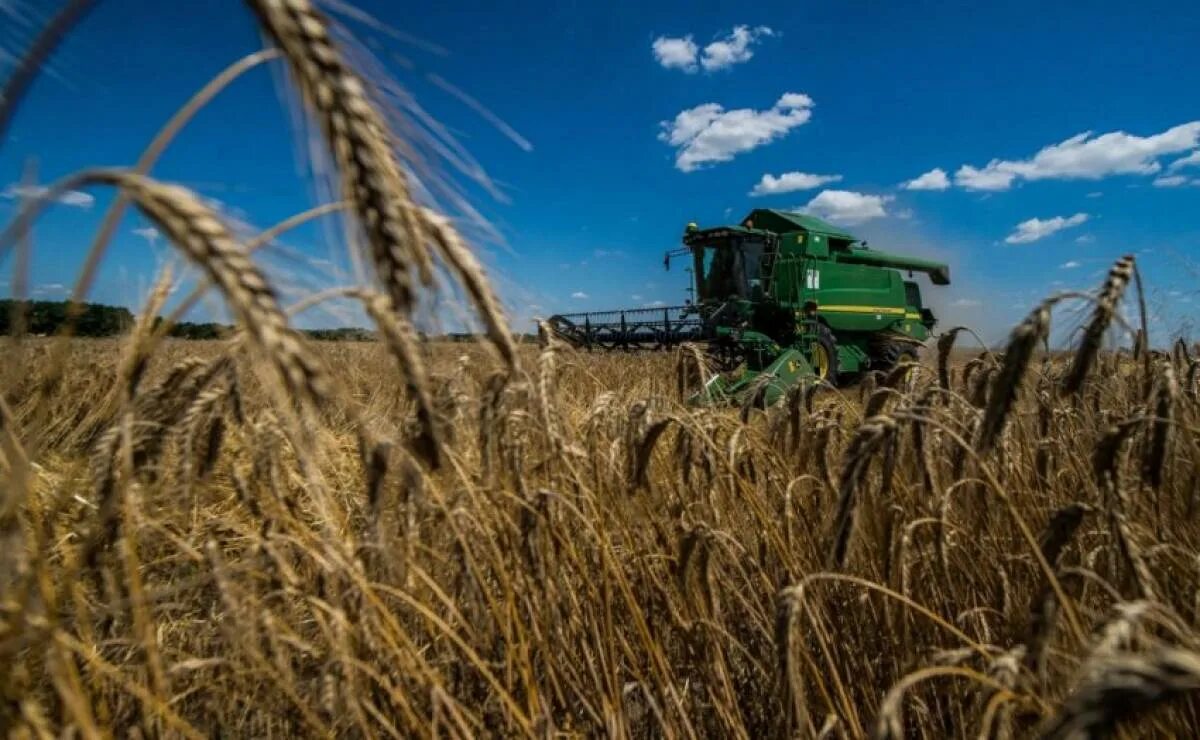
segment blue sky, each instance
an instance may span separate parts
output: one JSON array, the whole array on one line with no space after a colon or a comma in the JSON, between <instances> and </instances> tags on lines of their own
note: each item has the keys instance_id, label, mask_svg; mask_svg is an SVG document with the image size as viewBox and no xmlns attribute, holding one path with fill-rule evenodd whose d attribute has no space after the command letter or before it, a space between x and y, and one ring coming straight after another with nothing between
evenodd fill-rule
<instances>
[{"instance_id":1,"label":"blue sky","mask_svg":"<svg viewBox=\"0 0 1200 740\"><path fill-rule=\"evenodd\" d=\"M698 3L416 3L369 0L357 4L406 38L347 19L345 23L486 170L496 186L491 194L443 162L446 178L458 179L504 240L481 240L480 247L517 321L558 312L683 302L686 273L662 271L661 252L676 245L684 224L733 222L755 207L808 209L860 234L878 248L941 257L952 264L954 286L924 291L947 325L965 323L998 337L1038 298L1056 290L1097 286L1107 265L1123 252L1137 252L1165 335L1193 313L1200 251L1200 5L1193 2L913 3L824 2ZM31 158L43 183L88 165L129 165L171 112L218 70L262 43L240 2L169 3L103 0L61 49L29 96L0 151L0 219L12 216L15 188ZM318 201L276 73L261 67L236 82L188 127L153 172L221 201L232 216L263 228ZM55 297L70 285L108 196L97 192L59 206L37 226L31 281L40 296ZM125 221L93 295L96 300L136 306L169 251L133 215ZM336 228L314 224L285 238L288 250L266 257L275 275L302 290L336 285L350 268ZM39 0L0 0L0 70L30 36L22 21L46 14ZM313 314L311 323L338 323L338 317ZM7 292L12 259L0 266Z\"/></svg>"}]
</instances>

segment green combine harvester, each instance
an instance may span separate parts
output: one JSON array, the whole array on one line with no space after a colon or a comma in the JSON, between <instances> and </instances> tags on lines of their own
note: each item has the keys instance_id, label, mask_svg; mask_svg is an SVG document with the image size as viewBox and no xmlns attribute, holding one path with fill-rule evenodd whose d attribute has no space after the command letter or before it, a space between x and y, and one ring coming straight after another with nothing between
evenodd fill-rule
<instances>
[{"instance_id":1,"label":"green combine harvester","mask_svg":"<svg viewBox=\"0 0 1200 740\"><path fill-rule=\"evenodd\" d=\"M832 385L868 370L888 370L905 360L914 360L936 323L933 313L923 305L919 286L910 279L915 271L927 274L934 285L949 285L950 278L947 264L870 249L865 242L813 216L756 208L738 225L701 229L690 223L683 237L683 248L668 252L663 264L669 269L671 257L690 256L696 300L681 306L555 315L547 321L559 335L581 347L611 349L663 349L688 341L705 344L716 368L724 373L710 378L693 399L700 403L745 402L747 393L755 393L754 401L769 406L795 385L822 381Z\"/></svg>"}]
</instances>

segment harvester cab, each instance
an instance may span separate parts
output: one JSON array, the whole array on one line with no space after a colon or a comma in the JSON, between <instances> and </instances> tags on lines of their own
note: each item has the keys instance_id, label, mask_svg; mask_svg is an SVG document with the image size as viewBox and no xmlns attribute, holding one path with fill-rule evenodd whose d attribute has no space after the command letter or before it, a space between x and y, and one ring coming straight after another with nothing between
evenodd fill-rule
<instances>
[{"instance_id":1,"label":"harvester cab","mask_svg":"<svg viewBox=\"0 0 1200 740\"><path fill-rule=\"evenodd\" d=\"M747 393L755 393L755 400L769 405L797 384L816 382L832 383L867 370L888 370L899 362L914 359L937 322L923 302L919 284L902 274L924 273L934 285L949 285L949 267L943 263L873 250L853 235L810 215L757 208L738 224L704 229L690 223L683 234L683 249L668 253L665 264L676 254L690 255L695 301L684 306L556 316L549 321L566 338L586 346L630 348L639 346L666 347L684 341L705 342L720 371L741 370L734 376L714 375L696 396L697 402L744 401Z\"/></svg>"}]
</instances>

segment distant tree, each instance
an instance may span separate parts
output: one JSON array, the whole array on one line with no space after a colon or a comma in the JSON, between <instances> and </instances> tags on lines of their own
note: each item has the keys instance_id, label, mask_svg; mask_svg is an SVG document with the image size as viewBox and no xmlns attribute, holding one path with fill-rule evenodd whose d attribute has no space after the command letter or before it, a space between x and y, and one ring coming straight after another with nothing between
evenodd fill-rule
<instances>
[{"instance_id":1,"label":"distant tree","mask_svg":"<svg viewBox=\"0 0 1200 740\"><path fill-rule=\"evenodd\" d=\"M0 299L0 335L10 335L18 325L17 319L23 316L25 331L35 335L52 335L58 333L66 323L68 314L68 303L64 301L17 301L10 299ZM136 321L134 316L127 308L85 303L75 323L75 335L83 337L109 337L127 333ZM170 337L192 340L214 340L229 336L235 327L212 322L178 322L167 332ZM357 327L344 327L332 329L300 330L309 338L322 341L374 341L376 337L373 331ZM159 316L155 321L155 327L160 326L163 319Z\"/></svg>"},{"instance_id":2,"label":"distant tree","mask_svg":"<svg viewBox=\"0 0 1200 740\"><path fill-rule=\"evenodd\" d=\"M180 322L173 326L167 335L171 337L194 340L206 340L219 339L231 333L232 327L211 322L203 323Z\"/></svg>"},{"instance_id":3,"label":"distant tree","mask_svg":"<svg viewBox=\"0 0 1200 740\"><path fill-rule=\"evenodd\" d=\"M35 335L48 335L57 333L66 324L68 313L68 303L64 301L18 301L3 298L0 302L0 334L9 334L16 328L15 319L23 314L26 331ZM98 304L84 303L74 325L74 335L85 337L99 337L114 336L128 331L135 321L129 309Z\"/></svg>"}]
</instances>

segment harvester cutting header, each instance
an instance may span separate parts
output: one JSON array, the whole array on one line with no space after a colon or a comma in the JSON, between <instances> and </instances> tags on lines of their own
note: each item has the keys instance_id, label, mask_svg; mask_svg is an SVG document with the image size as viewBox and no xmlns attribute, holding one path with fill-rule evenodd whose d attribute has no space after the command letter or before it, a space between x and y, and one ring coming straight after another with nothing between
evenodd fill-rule
<instances>
[{"instance_id":1,"label":"harvester cutting header","mask_svg":"<svg viewBox=\"0 0 1200 740\"><path fill-rule=\"evenodd\" d=\"M555 315L548 322L562 337L582 347L612 349L665 348L687 341L705 343L721 371L743 370L731 379L718 375L708 382L698 398L705 401L738 400L750 387L763 394L761 400L769 405L795 384L818 380L836 384L839 378L871 370L887 370L906 358L913 358L936 324L933 313L923 305L919 285L901 274L925 273L934 285L948 285L950 278L947 264L874 250L850 234L810 215L757 208L738 224L702 229L689 223L682 240L684 247L667 253L664 264L669 268L672 257L690 256L696 301L681 306Z\"/></svg>"}]
</instances>

